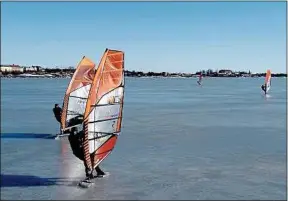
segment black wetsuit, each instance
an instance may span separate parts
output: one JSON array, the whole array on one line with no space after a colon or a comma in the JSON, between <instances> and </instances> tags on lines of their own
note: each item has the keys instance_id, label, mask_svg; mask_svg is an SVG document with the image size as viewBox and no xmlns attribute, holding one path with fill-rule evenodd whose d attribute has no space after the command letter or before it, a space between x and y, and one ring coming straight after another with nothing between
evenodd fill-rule
<instances>
[{"instance_id":1,"label":"black wetsuit","mask_svg":"<svg viewBox=\"0 0 288 201\"><path fill-rule=\"evenodd\" d=\"M82 144L83 142L83 136L84 132L82 131L81 130L78 134L77 131L75 129L71 129L74 131L71 131L70 135L68 136L68 140L69 140L72 151L75 156L81 160L84 161L84 153Z\"/></svg>"},{"instance_id":2,"label":"black wetsuit","mask_svg":"<svg viewBox=\"0 0 288 201\"><path fill-rule=\"evenodd\" d=\"M59 107L54 107L53 110L53 112L57 121L60 123L61 123L61 119L62 109Z\"/></svg>"},{"instance_id":3,"label":"black wetsuit","mask_svg":"<svg viewBox=\"0 0 288 201\"><path fill-rule=\"evenodd\" d=\"M261 88L265 93L266 95L266 85L262 85Z\"/></svg>"},{"instance_id":4,"label":"black wetsuit","mask_svg":"<svg viewBox=\"0 0 288 201\"><path fill-rule=\"evenodd\" d=\"M70 136L69 134L68 139L69 141L74 155L81 160L84 161L84 157L83 146L82 148L84 133L82 129L79 133L78 130L76 127L73 127L70 131ZM68 127L69 127L80 124L83 122L83 116L77 116L69 120Z\"/></svg>"},{"instance_id":5,"label":"black wetsuit","mask_svg":"<svg viewBox=\"0 0 288 201\"><path fill-rule=\"evenodd\" d=\"M84 159L84 151L83 144L84 132L82 129L79 133L77 130L77 128L72 128L68 137L70 144L73 153L76 157L84 162L86 177L91 177L92 173L92 172L87 166ZM81 119L77 118L74 118L70 120L69 125L70 126L82 123ZM95 169L97 173L98 176L103 175L105 175L105 173L97 166Z\"/></svg>"}]
</instances>

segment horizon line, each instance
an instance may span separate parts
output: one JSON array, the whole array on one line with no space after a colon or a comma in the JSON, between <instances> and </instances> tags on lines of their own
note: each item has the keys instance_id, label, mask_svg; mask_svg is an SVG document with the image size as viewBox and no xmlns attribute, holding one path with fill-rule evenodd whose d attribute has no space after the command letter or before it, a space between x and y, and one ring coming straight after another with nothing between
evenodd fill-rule
<instances>
[{"instance_id":1,"label":"horizon line","mask_svg":"<svg viewBox=\"0 0 288 201\"><path fill-rule=\"evenodd\" d=\"M203 71L212 70L213 72L217 72L220 70L230 70L233 72L248 72L250 71L251 75L253 73L259 74L264 73L266 73L268 69L270 70L272 74L288 74L287 72L288 72L286 68L286 72L273 72L270 67L263 71L265 72L254 72L250 70L236 70L232 70L228 68L224 68L218 69L208 68L210 69L203 69L194 71L195 73ZM62 70L71 69L71 68L75 70L78 68L74 66L64 67L43 67L39 65L34 65L28 66L24 65L12 64L7 64L7 67L12 67L13 65L16 67L24 68L27 67L39 67L45 69L60 69ZM148 71L138 70L133 70L125 69L123 70L131 71L147 73L149 72L158 73L156 72L161 73L163 72L168 73L189 73L193 74L193 71L187 72L189 71L184 72L178 71L180 72L174 71L175 72L165 71L154 71L146 70ZM6 65L4 64L0 64L1 65L0 68L4 67Z\"/></svg>"}]
</instances>

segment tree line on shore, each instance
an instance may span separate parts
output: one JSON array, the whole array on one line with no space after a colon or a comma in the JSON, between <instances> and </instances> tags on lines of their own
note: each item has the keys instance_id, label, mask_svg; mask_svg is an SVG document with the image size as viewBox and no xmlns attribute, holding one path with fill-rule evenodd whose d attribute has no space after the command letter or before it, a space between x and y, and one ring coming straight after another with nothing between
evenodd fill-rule
<instances>
[{"instance_id":1,"label":"tree line on shore","mask_svg":"<svg viewBox=\"0 0 288 201\"><path fill-rule=\"evenodd\" d=\"M266 75L266 73L254 73L254 74L249 71L248 72L244 71L221 70L217 71L214 71L211 69L207 69L209 70L204 70L198 71L195 73L180 73L158 72L150 72L134 71L125 70L124 72L126 76L131 77L192 77L199 76L201 73L205 78L205 76L210 77L262 77ZM17 71L9 72L6 71L2 72L3 77L4 76L9 75L9 74L15 76L25 73L35 74L37 75L54 74L57 76L70 76L75 72L75 68L66 68L62 69L58 68L43 68L43 69L35 71L36 72L26 72L25 70L22 72ZM272 73L272 77L287 77L287 73Z\"/></svg>"}]
</instances>

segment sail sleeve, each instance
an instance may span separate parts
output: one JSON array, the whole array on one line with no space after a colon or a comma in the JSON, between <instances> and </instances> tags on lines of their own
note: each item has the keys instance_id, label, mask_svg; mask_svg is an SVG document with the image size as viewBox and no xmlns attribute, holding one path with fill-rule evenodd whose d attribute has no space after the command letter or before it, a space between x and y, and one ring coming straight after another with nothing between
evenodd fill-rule
<instances>
[{"instance_id":1,"label":"sail sleeve","mask_svg":"<svg viewBox=\"0 0 288 201\"><path fill-rule=\"evenodd\" d=\"M124 92L124 54L122 51L110 50L106 49L94 78L88 98L84 118L84 141L83 145L84 149L85 161L89 168L95 167L110 154L116 144L117 138L121 130L122 115Z\"/></svg>"},{"instance_id":2,"label":"sail sleeve","mask_svg":"<svg viewBox=\"0 0 288 201\"><path fill-rule=\"evenodd\" d=\"M83 116L85 111L86 105L87 100L93 79L96 71L95 70L95 65L91 60L84 56L78 65L72 77L67 89L64 97L62 113L61 118L61 129L64 130L68 127L73 126L79 122L72 123L73 124L67 124L72 121L70 120L76 117Z\"/></svg>"}]
</instances>

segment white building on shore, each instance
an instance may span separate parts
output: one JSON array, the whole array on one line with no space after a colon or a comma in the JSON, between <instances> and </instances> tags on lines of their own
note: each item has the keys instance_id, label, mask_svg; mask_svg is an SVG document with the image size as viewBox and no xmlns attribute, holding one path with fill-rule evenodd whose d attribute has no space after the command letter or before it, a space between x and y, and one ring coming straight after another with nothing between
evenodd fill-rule
<instances>
[{"instance_id":1,"label":"white building on shore","mask_svg":"<svg viewBox=\"0 0 288 201\"><path fill-rule=\"evenodd\" d=\"M11 66L10 64L8 65L4 64L6 65L1 65L1 67L0 72L4 72L8 73L15 72L22 72L20 73L27 72L35 72L44 71L44 69L40 66L23 66L12 64Z\"/></svg>"},{"instance_id":2,"label":"white building on shore","mask_svg":"<svg viewBox=\"0 0 288 201\"><path fill-rule=\"evenodd\" d=\"M24 68L18 65L13 64L11 65L1 65L0 71L3 72L23 72L24 70Z\"/></svg>"},{"instance_id":3,"label":"white building on shore","mask_svg":"<svg viewBox=\"0 0 288 201\"><path fill-rule=\"evenodd\" d=\"M27 72L37 72L38 70L39 69L35 66L30 66L32 67L24 67L24 71Z\"/></svg>"}]
</instances>

